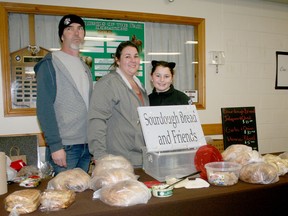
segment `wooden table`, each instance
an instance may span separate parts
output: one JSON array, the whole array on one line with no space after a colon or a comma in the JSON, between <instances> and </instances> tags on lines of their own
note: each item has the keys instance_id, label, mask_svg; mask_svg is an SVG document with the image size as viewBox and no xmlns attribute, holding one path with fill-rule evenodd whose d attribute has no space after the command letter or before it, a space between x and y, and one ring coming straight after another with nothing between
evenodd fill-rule
<instances>
[{"instance_id":1,"label":"wooden table","mask_svg":"<svg viewBox=\"0 0 288 216\"><path fill-rule=\"evenodd\" d=\"M288 194L288 175L280 177L280 181L276 183L268 185L258 185L250 184L239 181L236 185L225 187L210 186L209 188L193 189L186 189L182 188L173 190L173 196L165 198L160 198L152 197L147 204L141 204L129 207L113 207L105 204L99 200L92 200L93 190L87 190L76 195L76 201L67 209L48 213L43 213L39 210L26 215L29 216L45 216L49 215L58 216L114 216L173 216L183 215L184 216L190 215L194 216L217 215L241 216L256 215L274 215L284 215L288 208L288 204L287 200ZM9 214L4 207L4 200L6 196L16 190L24 189L16 184L11 184L8 189L8 193L0 196L1 203L0 210L0 216L8 216ZM153 178L149 176L141 169L138 169L134 172L140 176L139 180L143 182L153 180ZM43 181L38 187L42 192L46 189L47 181Z\"/></svg>"}]
</instances>

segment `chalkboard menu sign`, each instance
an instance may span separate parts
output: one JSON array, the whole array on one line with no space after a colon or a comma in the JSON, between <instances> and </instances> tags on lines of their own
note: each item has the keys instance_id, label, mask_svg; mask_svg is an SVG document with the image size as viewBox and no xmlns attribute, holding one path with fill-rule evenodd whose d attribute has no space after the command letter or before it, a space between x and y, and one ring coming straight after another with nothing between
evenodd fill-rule
<instances>
[{"instance_id":1,"label":"chalkboard menu sign","mask_svg":"<svg viewBox=\"0 0 288 216\"><path fill-rule=\"evenodd\" d=\"M222 121L223 135L224 145L224 149L233 144L244 144L250 146L254 150L258 150L258 149L256 122L255 107L231 107L229 108L221 108Z\"/></svg>"}]
</instances>

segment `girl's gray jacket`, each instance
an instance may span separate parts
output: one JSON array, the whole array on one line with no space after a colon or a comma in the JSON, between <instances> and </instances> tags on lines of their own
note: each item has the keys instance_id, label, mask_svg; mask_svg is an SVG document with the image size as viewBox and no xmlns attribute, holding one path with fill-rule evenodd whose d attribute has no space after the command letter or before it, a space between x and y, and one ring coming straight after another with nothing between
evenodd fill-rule
<instances>
[{"instance_id":1,"label":"girl's gray jacket","mask_svg":"<svg viewBox=\"0 0 288 216\"><path fill-rule=\"evenodd\" d=\"M94 90L92 94L90 106L88 114L88 141L90 152L96 160L103 156L108 154L124 156L127 159L135 166L142 166L142 150L145 145L144 139L137 111L137 107L142 106L141 102L138 97L131 88L129 88L120 75L117 72L113 71L99 79L94 86ZM141 92L143 96L144 106L149 106L149 100L145 88L142 86Z\"/></svg>"},{"instance_id":2,"label":"girl's gray jacket","mask_svg":"<svg viewBox=\"0 0 288 216\"><path fill-rule=\"evenodd\" d=\"M71 75L62 62L56 57L52 57L52 53L48 53L41 61L35 65L34 70L36 74L37 86L37 116L47 144L52 152L62 149L64 145L82 144L88 142L87 137L87 121L88 109L81 95L77 89L76 85ZM90 70L87 65L83 62L87 74L89 78L89 95L91 96L93 87L92 76Z\"/></svg>"}]
</instances>

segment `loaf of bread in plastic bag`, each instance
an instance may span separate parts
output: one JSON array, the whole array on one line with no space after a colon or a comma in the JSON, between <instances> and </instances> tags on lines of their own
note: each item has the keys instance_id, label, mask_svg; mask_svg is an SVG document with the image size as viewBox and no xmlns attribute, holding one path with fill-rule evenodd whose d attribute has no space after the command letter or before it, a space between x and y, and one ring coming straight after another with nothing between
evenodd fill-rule
<instances>
[{"instance_id":1,"label":"loaf of bread in plastic bag","mask_svg":"<svg viewBox=\"0 0 288 216\"><path fill-rule=\"evenodd\" d=\"M88 174L83 170L79 168L73 168L75 169L68 170L61 172L55 177L48 182L47 189L51 189L56 190L54 189L61 190L72 190L76 192L80 192L85 191L85 190L90 188L90 182L91 178L89 174Z\"/></svg>"},{"instance_id":2,"label":"loaf of bread in plastic bag","mask_svg":"<svg viewBox=\"0 0 288 216\"><path fill-rule=\"evenodd\" d=\"M243 181L248 183L259 184L271 184L276 182L279 181L278 171L277 170L273 165L263 162L254 162L256 163L251 163L246 165L241 168L239 178Z\"/></svg>"},{"instance_id":3,"label":"loaf of bread in plastic bag","mask_svg":"<svg viewBox=\"0 0 288 216\"><path fill-rule=\"evenodd\" d=\"M94 168L92 172L92 177L99 175L101 175L101 172L103 172L103 170L109 170L115 168L121 168L126 170L132 173L134 172L134 170L133 166L130 161L128 161L125 157L121 156L117 156L110 154L108 154L98 159Z\"/></svg>"},{"instance_id":4,"label":"loaf of bread in plastic bag","mask_svg":"<svg viewBox=\"0 0 288 216\"><path fill-rule=\"evenodd\" d=\"M104 187L100 190L100 200L109 205L114 206L120 206L125 207L134 205L139 204L146 204L151 197L151 193L149 189L147 188L145 184L136 180L125 180L127 181L122 181L112 185Z\"/></svg>"},{"instance_id":5,"label":"loaf of bread in plastic bag","mask_svg":"<svg viewBox=\"0 0 288 216\"><path fill-rule=\"evenodd\" d=\"M111 185L117 183L121 181L128 180L137 180L138 177L133 173L132 172L122 168L113 168L111 169L103 170L97 175L95 175L91 178L90 189L94 190L94 191L99 189L105 186Z\"/></svg>"},{"instance_id":6,"label":"loaf of bread in plastic bag","mask_svg":"<svg viewBox=\"0 0 288 216\"><path fill-rule=\"evenodd\" d=\"M5 209L10 212L15 212L15 215L20 214L25 214L33 212L37 209L40 204L40 197L41 193L40 190L34 189L22 189L24 190L19 190L12 193L8 195L5 199Z\"/></svg>"},{"instance_id":7,"label":"loaf of bread in plastic bag","mask_svg":"<svg viewBox=\"0 0 288 216\"><path fill-rule=\"evenodd\" d=\"M75 200L76 194L74 191L70 190L44 190L46 191L42 192L40 200L40 210L43 211L56 211L62 209L68 208Z\"/></svg>"},{"instance_id":8,"label":"loaf of bread in plastic bag","mask_svg":"<svg viewBox=\"0 0 288 216\"><path fill-rule=\"evenodd\" d=\"M254 150L249 146L242 144L233 144L225 149L222 153L223 160L226 161L234 162L244 165L254 162L259 162L263 161L263 159L261 155L258 151Z\"/></svg>"}]
</instances>

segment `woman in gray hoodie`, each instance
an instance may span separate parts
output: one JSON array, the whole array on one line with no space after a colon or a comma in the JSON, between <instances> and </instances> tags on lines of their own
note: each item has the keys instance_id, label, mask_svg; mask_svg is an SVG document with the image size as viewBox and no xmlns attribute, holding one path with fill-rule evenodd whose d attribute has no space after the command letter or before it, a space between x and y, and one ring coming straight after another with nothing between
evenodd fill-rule
<instances>
[{"instance_id":1,"label":"woman in gray hoodie","mask_svg":"<svg viewBox=\"0 0 288 216\"><path fill-rule=\"evenodd\" d=\"M131 162L136 167L142 167L142 150L145 145L144 139L137 111L137 107L142 106L149 106L149 101L148 96L144 87L136 76L140 63L139 51L137 45L130 41L123 41L118 47L115 54L114 61L112 66L114 70L97 81L94 88L88 113L88 141L89 149L95 161L101 157L108 154L119 155L123 156Z\"/></svg>"}]
</instances>

